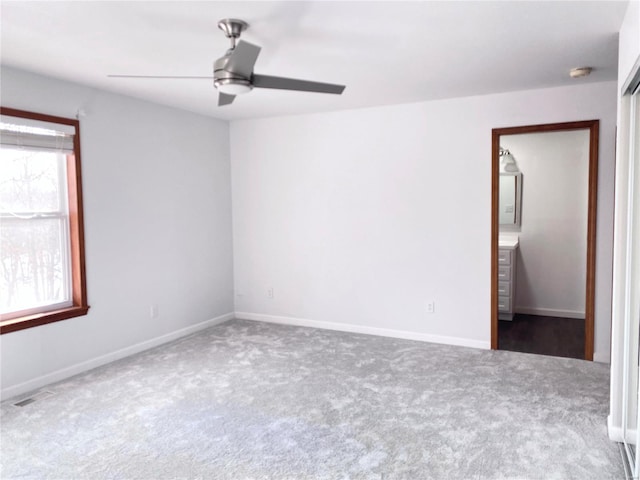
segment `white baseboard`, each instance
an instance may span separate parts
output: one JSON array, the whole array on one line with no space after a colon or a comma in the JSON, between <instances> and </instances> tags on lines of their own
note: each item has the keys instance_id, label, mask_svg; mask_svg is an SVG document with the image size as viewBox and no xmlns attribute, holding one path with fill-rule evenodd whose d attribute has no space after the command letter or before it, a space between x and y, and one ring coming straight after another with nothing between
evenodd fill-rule
<instances>
[{"instance_id":1,"label":"white baseboard","mask_svg":"<svg viewBox=\"0 0 640 480\"><path fill-rule=\"evenodd\" d=\"M613 426L612 424L611 415L609 415L607 419L607 426L609 439L615 442L623 443L624 440L623 435L623 430L621 426ZM627 443L631 443L635 444L636 440L636 429L629 429L626 433L626 437Z\"/></svg>"},{"instance_id":2,"label":"white baseboard","mask_svg":"<svg viewBox=\"0 0 640 480\"><path fill-rule=\"evenodd\" d=\"M606 353L594 351L593 356L593 360L594 362L603 363L609 364L611 361L610 357L610 353Z\"/></svg>"},{"instance_id":3,"label":"white baseboard","mask_svg":"<svg viewBox=\"0 0 640 480\"><path fill-rule=\"evenodd\" d=\"M567 318L585 319L585 312L583 311L564 310L556 309L541 308L531 307L516 307L514 312L521 314L544 316Z\"/></svg>"},{"instance_id":4,"label":"white baseboard","mask_svg":"<svg viewBox=\"0 0 640 480\"><path fill-rule=\"evenodd\" d=\"M279 316L245 312L235 312L236 318L288 325L310 327L323 329L365 334L388 337L422 341L441 344L452 345L484 349L490 349L490 342L476 340L464 338L434 335L414 332L367 326L323 321L283 316Z\"/></svg>"},{"instance_id":5,"label":"white baseboard","mask_svg":"<svg viewBox=\"0 0 640 480\"><path fill-rule=\"evenodd\" d=\"M98 357L93 358L38 377L19 384L3 388L0 393L0 398L2 400L26 393L44 386L70 377L89 370L160 345L191 334L203 329L225 322L234 318L234 313L232 312L159 336Z\"/></svg>"}]
</instances>

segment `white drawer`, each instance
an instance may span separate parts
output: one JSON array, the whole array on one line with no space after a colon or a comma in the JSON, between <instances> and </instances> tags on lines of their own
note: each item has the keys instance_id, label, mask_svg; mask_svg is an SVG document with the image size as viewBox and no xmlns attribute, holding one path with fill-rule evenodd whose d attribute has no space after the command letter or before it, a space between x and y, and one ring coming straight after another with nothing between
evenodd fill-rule
<instances>
[{"instance_id":1,"label":"white drawer","mask_svg":"<svg viewBox=\"0 0 640 480\"><path fill-rule=\"evenodd\" d=\"M511 266L499 266L498 269L498 280L501 281L507 281L511 280Z\"/></svg>"},{"instance_id":2,"label":"white drawer","mask_svg":"<svg viewBox=\"0 0 640 480\"><path fill-rule=\"evenodd\" d=\"M501 265L511 265L511 259L512 251L510 250L499 250L498 253L498 264Z\"/></svg>"},{"instance_id":3,"label":"white drawer","mask_svg":"<svg viewBox=\"0 0 640 480\"><path fill-rule=\"evenodd\" d=\"M510 312L511 310L510 299L509 297L505 297L499 296L498 299L498 310L504 312Z\"/></svg>"},{"instance_id":4,"label":"white drawer","mask_svg":"<svg viewBox=\"0 0 640 480\"><path fill-rule=\"evenodd\" d=\"M499 281L498 284L498 295L501 296L509 296L511 292L511 282L507 281Z\"/></svg>"}]
</instances>

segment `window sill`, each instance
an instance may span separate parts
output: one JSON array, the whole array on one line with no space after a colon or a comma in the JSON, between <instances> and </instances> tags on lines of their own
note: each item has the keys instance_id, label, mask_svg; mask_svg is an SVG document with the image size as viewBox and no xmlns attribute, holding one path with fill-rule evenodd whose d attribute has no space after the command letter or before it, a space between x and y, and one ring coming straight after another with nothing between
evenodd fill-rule
<instances>
[{"instance_id":1,"label":"window sill","mask_svg":"<svg viewBox=\"0 0 640 480\"><path fill-rule=\"evenodd\" d=\"M36 314L28 315L0 321L0 334L8 333L38 326L88 314L89 306L73 306L65 308Z\"/></svg>"}]
</instances>

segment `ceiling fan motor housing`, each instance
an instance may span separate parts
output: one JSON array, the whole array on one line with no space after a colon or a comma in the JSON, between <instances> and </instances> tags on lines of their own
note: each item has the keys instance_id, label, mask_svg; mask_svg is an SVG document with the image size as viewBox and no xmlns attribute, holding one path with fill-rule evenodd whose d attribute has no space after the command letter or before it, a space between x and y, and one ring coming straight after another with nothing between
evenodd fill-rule
<instances>
[{"instance_id":1,"label":"ceiling fan motor housing","mask_svg":"<svg viewBox=\"0 0 640 480\"><path fill-rule=\"evenodd\" d=\"M227 90L229 93L234 90L238 92L230 94L246 93L251 90L253 87L249 78L244 77L237 73L231 72L226 69L230 53L234 50L229 50L226 55L220 58L214 62L214 86L221 91Z\"/></svg>"}]
</instances>

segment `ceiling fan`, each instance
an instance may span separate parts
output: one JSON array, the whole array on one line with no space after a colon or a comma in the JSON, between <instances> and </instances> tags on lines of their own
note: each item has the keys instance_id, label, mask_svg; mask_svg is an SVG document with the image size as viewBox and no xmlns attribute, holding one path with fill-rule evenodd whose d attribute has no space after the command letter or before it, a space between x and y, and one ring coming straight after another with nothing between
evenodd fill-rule
<instances>
[{"instance_id":1,"label":"ceiling fan","mask_svg":"<svg viewBox=\"0 0 640 480\"><path fill-rule=\"evenodd\" d=\"M248 42L241 40L236 43L242 32L248 28L248 24L242 20L234 19L223 19L218 22L218 26L230 40L231 46L224 56L214 62L214 68L213 77L205 76L157 76L135 75L107 75L113 78L147 78L170 79L213 79L214 85L219 90L218 106L224 106L232 103L237 95L250 92L253 88L267 88L321 93L340 94L344 91L345 85L340 85L266 75L254 74L253 69L261 48Z\"/></svg>"}]
</instances>

